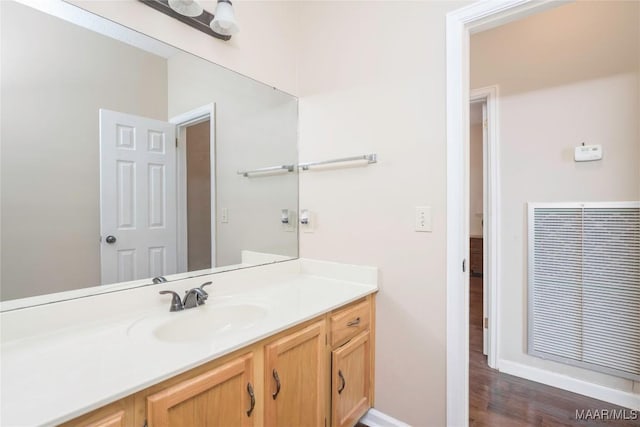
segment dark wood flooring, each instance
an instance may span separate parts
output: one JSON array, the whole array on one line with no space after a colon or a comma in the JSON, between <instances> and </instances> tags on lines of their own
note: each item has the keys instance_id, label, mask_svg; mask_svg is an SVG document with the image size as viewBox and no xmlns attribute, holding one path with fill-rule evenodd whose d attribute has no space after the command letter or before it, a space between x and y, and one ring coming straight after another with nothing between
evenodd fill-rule
<instances>
[{"instance_id":1,"label":"dark wood flooring","mask_svg":"<svg viewBox=\"0 0 640 427\"><path fill-rule=\"evenodd\" d=\"M470 417L469 426L474 427L567 426L614 426L631 427L640 426L640 420L626 420L606 421L600 420L576 421L576 410L624 409L611 404L559 389L505 374L489 368L487 364L487 358L482 353L482 278L471 277L470 284L470 385ZM631 416L631 411L626 409L627 416Z\"/></svg>"}]
</instances>

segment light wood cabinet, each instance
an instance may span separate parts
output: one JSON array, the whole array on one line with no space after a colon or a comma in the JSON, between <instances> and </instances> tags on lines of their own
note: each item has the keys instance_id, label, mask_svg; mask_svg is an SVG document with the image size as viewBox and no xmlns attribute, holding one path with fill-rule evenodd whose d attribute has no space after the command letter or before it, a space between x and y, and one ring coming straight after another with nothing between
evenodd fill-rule
<instances>
[{"instance_id":1,"label":"light wood cabinet","mask_svg":"<svg viewBox=\"0 0 640 427\"><path fill-rule=\"evenodd\" d=\"M341 344L359 333L370 329L371 317L371 304L369 300L365 300L333 313L330 315L331 347Z\"/></svg>"},{"instance_id":2,"label":"light wood cabinet","mask_svg":"<svg viewBox=\"0 0 640 427\"><path fill-rule=\"evenodd\" d=\"M222 427L306 427L352 427L374 402L374 327L375 299L372 295L363 299L207 363L68 422L64 427L179 427L183 426Z\"/></svg>"},{"instance_id":3,"label":"light wood cabinet","mask_svg":"<svg viewBox=\"0 0 640 427\"><path fill-rule=\"evenodd\" d=\"M84 415L59 426L61 427L128 427L133 425L133 396L122 399Z\"/></svg>"},{"instance_id":4,"label":"light wood cabinet","mask_svg":"<svg viewBox=\"0 0 640 427\"><path fill-rule=\"evenodd\" d=\"M324 393L326 357L326 344L325 323L324 319L303 329L284 336L265 346L265 426L280 426L315 427L325 425L325 398Z\"/></svg>"},{"instance_id":5,"label":"light wood cabinet","mask_svg":"<svg viewBox=\"0 0 640 427\"><path fill-rule=\"evenodd\" d=\"M362 417L371 406L371 355L370 332L367 330L332 352L332 427L339 427L354 426L358 420Z\"/></svg>"},{"instance_id":6,"label":"light wood cabinet","mask_svg":"<svg viewBox=\"0 0 640 427\"><path fill-rule=\"evenodd\" d=\"M375 300L372 296L363 301L355 303L333 312L329 315L330 325L331 361L331 391L330 395L331 407L331 427L353 427L373 404L374 362L373 346L375 315Z\"/></svg>"},{"instance_id":7,"label":"light wood cabinet","mask_svg":"<svg viewBox=\"0 0 640 427\"><path fill-rule=\"evenodd\" d=\"M216 368L212 369L197 376L178 383L151 395L146 398L147 422L150 427L165 427L218 426L222 427L235 426L249 427L254 425L255 394L253 380L253 354L248 354L234 359Z\"/></svg>"}]
</instances>

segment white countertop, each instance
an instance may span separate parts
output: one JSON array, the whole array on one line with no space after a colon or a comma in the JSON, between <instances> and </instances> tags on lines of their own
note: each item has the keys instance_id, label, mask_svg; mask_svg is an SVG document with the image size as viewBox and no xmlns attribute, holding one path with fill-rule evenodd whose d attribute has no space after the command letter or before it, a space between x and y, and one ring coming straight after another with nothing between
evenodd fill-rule
<instances>
[{"instance_id":1,"label":"white countertop","mask_svg":"<svg viewBox=\"0 0 640 427\"><path fill-rule=\"evenodd\" d=\"M377 269L372 268L300 259L275 264L217 274L0 313L2 336L0 367L1 396L0 424L7 427L18 426L53 425L69 420L286 329L377 291ZM177 342L168 342L155 338L149 326L169 324L175 319L185 320L187 316L199 316L206 312L198 310L232 306L246 304L260 307L260 316L246 326L232 330L210 331L203 323L202 338ZM159 290L176 290L179 294L208 280L215 282L207 291L210 295L206 305L185 311L172 313L168 312L170 296L157 294Z\"/></svg>"}]
</instances>

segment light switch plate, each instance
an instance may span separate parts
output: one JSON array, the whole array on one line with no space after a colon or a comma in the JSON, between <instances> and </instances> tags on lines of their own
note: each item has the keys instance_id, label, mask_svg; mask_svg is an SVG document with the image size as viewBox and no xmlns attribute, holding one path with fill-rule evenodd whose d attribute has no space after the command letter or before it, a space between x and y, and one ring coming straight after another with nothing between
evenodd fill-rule
<instances>
[{"instance_id":1,"label":"light switch plate","mask_svg":"<svg viewBox=\"0 0 640 427\"><path fill-rule=\"evenodd\" d=\"M221 222L224 223L228 223L229 221L229 213L228 208L222 208L221 211Z\"/></svg>"},{"instance_id":2,"label":"light switch plate","mask_svg":"<svg viewBox=\"0 0 640 427\"><path fill-rule=\"evenodd\" d=\"M420 232L432 232L432 221L431 206L420 206L415 208L415 231Z\"/></svg>"}]
</instances>

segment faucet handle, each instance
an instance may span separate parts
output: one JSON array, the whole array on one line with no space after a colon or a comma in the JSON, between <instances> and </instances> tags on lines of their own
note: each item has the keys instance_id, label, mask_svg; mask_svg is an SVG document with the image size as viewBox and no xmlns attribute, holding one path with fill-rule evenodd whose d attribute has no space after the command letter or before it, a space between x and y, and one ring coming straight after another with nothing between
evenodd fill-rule
<instances>
[{"instance_id":1,"label":"faucet handle","mask_svg":"<svg viewBox=\"0 0 640 427\"><path fill-rule=\"evenodd\" d=\"M204 287L212 285L212 282L210 281L205 283L200 286L200 288L204 293Z\"/></svg>"},{"instance_id":2,"label":"faucet handle","mask_svg":"<svg viewBox=\"0 0 640 427\"><path fill-rule=\"evenodd\" d=\"M170 308L170 312L179 311L183 310L184 308L181 298L178 293L168 290L164 290L159 292L159 294L171 294L173 295L171 304Z\"/></svg>"}]
</instances>

